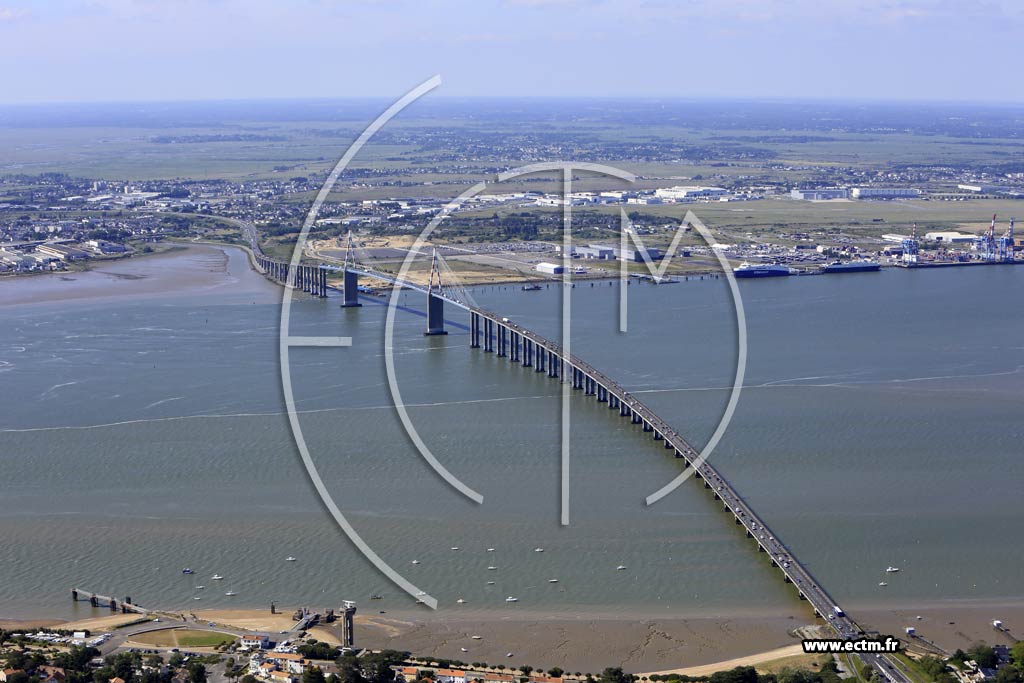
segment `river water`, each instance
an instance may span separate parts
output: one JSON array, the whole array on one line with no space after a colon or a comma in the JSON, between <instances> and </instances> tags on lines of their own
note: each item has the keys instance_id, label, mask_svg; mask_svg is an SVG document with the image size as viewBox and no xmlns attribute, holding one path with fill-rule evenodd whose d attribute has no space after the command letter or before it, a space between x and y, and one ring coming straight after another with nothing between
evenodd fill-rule
<instances>
[{"instance_id":1,"label":"river water","mask_svg":"<svg viewBox=\"0 0 1024 683\"><path fill-rule=\"evenodd\" d=\"M0 280L0 617L69 617L89 610L70 601L71 586L133 597L138 604L163 608L294 606L333 607L346 598L399 611L416 607L371 566L333 523L309 482L290 436L277 360L281 291L248 269L242 251L199 246L185 252L129 261L75 276ZM559 385L538 374L468 347L465 313L449 308L449 336L424 338L424 318L403 310L396 315L396 373L413 422L441 462L485 498L481 506L462 498L421 460L402 429L386 385L383 351L384 305L377 299L344 311L335 297L295 302L292 334L353 336L352 348L303 348L290 351L300 421L317 465L341 510L382 558L441 602L442 611L472 609L501 618L525 612L682 616L777 613L792 609L794 595L699 485L691 482L651 508L643 500L679 472L679 462L604 405L575 395L572 404L571 524L559 525ZM713 461L822 583L847 608L1024 599L1023 525L1024 323L1012 294L1024 284L1024 268L994 267L774 279L740 283L750 332L747 377L736 415ZM573 350L646 401L698 446L711 435L725 404L736 361L736 325L725 279L629 288L629 334L617 333L618 287L584 282L573 290ZM542 333L558 336L561 288L527 292L512 286L475 289L478 302ZM423 294L403 293L402 304L421 311Z\"/></svg>"}]
</instances>

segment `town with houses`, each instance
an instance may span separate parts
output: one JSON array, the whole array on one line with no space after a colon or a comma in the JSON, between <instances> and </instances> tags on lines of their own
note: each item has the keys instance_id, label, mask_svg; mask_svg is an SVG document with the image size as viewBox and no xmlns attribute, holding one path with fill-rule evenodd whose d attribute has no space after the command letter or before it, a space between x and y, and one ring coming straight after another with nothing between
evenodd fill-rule
<instances>
[{"instance_id":1,"label":"town with houses","mask_svg":"<svg viewBox=\"0 0 1024 683\"><path fill-rule=\"evenodd\" d=\"M0 181L0 274L22 274L90 267L90 262L153 253L165 240L206 239L241 243L243 225L254 226L267 249L285 249L300 227L309 197L318 189L321 178L309 177L238 182L211 180L120 182L79 180L54 174L40 176L7 176ZM902 179L883 173L867 185L792 187L731 179L722 185L676 184L639 190L574 191L568 195L540 191L484 192L473 197L464 205L471 218L451 217L451 231L438 230L437 239L459 242L468 254L558 252L555 240L545 240L544 226L556 223L560 209L571 204L583 225L596 221L598 231L614 224L620 210L634 217L627 230L666 240L679 224L663 214L644 213L658 207L710 205L738 202L804 203L933 201L937 202L1024 198L1024 173L1009 173L1000 179L960 173L954 182L931 183L926 189L891 182ZM923 255L936 250L942 260L971 260L979 234L952 230L922 230L920 235L904 232L852 235L834 230L788 232L781 228L758 236L733 230L712 245L691 239L675 257L695 257L694 270L711 268L707 258L717 249L734 261L820 264L835 258L882 259L901 266L907 239L918 240ZM444 207L448 199L415 194L415 188L405 188L411 196L331 201L323 205L311 237L338 241L350 231L367 236L397 236L415 234ZM618 259L618 245L587 241L582 233L572 255L584 259ZM482 215L500 221L509 214L528 227L520 232L479 230ZM546 259L532 259L529 268L543 276L559 273ZM352 187L390 187L389 181L364 179ZM646 259L663 257L664 248L650 248ZM1015 237L1014 250L1024 246L1022 239ZM642 261L639 252L628 258Z\"/></svg>"},{"instance_id":2,"label":"town with houses","mask_svg":"<svg viewBox=\"0 0 1024 683\"><path fill-rule=\"evenodd\" d=\"M0 630L0 683L234 683L356 683L634 683L638 681L707 681L714 683L838 683L851 673L849 661L840 655L826 655L800 678L787 668L777 674L757 675L739 668L706 676L630 675L617 668L606 668L602 673L569 672L555 666L543 672L528 665L511 666L480 662L470 663L390 650L376 650L328 643L323 633L303 630L317 621L299 623L299 630L274 634L242 631L210 622L158 624L162 619L147 616L120 624L107 632L46 630ZM941 683L1019 683L1024 665L1024 642L1011 646L977 643L968 650L937 655L933 643L919 641L910 628L906 637L910 662ZM206 642L191 647L158 640L147 641L145 634L173 633L177 630L179 640L187 634L207 636ZM867 669L863 680L875 680Z\"/></svg>"}]
</instances>

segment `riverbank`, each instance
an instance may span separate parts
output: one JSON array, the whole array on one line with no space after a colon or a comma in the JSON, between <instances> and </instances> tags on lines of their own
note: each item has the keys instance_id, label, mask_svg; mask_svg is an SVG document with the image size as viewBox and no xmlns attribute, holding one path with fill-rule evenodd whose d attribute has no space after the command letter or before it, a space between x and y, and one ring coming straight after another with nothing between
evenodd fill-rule
<instances>
[{"instance_id":1,"label":"riverbank","mask_svg":"<svg viewBox=\"0 0 1024 683\"><path fill-rule=\"evenodd\" d=\"M478 612L464 616L457 613L425 614L414 611L375 611L365 603L356 617L356 644L368 648L407 650L419 655L518 666L525 664L547 668L557 666L570 671L598 671L607 666L620 666L631 672L675 672L699 675L722 669L759 664L801 654L796 648L803 637L827 637L831 634L821 621L813 622L796 603L790 614L772 613L722 617L707 616L653 619L623 614L569 616L534 612L499 617ZM914 625L921 639L911 639L910 644L924 650L933 644L949 652L979 642L1012 644L1015 624L1024 624L1024 601L1009 605L1002 601L981 601L970 603L854 610L854 615L866 630L905 638L905 627ZM291 609L282 609L283 614L271 615L267 609L255 610L195 610L199 620L242 629L278 632L292 628ZM340 643L340 624L316 626L312 636L327 642ZM997 631L991 625L996 617L1011 629L1008 633Z\"/></svg>"},{"instance_id":2,"label":"riverbank","mask_svg":"<svg viewBox=\"0 0 1024 683\"><path fill-rule=\"evenodd\" d=\"M75 272L49 273L29 278L7 278L0 281L0 306L36 305L74 300L93 304L113 299L177 297L208 294L216 290L223 292L225 299L274 302L278 291L276 285L263 278L243 277L241 270L251 268L249 257L243 246L181 243L174 248L134 258L92 263L89 269Z\"/></svg>"},{"instance_id":3,"label":"riverbank","mask_svg":"<svg viewBox=\"0 0 1024 683\"><path fill-rule=\"evenodd\" d=\"M364 648L408 650L419 656L446 658L511 666L560 667L569 671L596 672L607 666L620 666L633 673L675 673L697 676L740 666L758 666L802 655L799 642L804 637L828 637L828 629L820 622L814 624L796 607L793 614L740 617L711 617L647 619L618 615L571 617L533 613L497 618L493 616L426 615L410 612L356 614L356 644ZM905 627L913 625L925 642L912 638L909 643L920 650L934 644L950 652L977 642L1013 644L1014 625L1024 623L1024 603L1009 605L997 600L976 603L860 610L854 615L867 630L905 638ZM278 633L294 627L290 608L273 615L267 609L192 610L198 620L232 628ZM137 615L110 615L68 622L57 620L0 620L0 628L62 628L108 630L137 619ZM340 644L340 623L314 627L309 635L327 643ZM1012 630L1003 633L992 628L994 614Z\"/></svg>"}]
</instances>

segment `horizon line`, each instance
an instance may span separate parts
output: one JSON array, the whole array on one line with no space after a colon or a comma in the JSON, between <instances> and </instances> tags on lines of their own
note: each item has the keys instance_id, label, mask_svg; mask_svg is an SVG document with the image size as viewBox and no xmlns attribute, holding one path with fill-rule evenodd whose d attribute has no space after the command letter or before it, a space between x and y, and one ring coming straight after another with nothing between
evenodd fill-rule
<instances>
[{"instance_id":1,"label":"horizon line","mask_svg":"<svg viewBox=\"0 0 1024 683\"><path fill-rule=\"evenodd\" d=\"M500 95L474 95L437 93L429 101L490 101L497 102L520 101L635 101L639 103L673 102L684 103L709 103L724 102L741 104L865 104L888 105L947 105L1024 106L1024 98L1013 100L1003 100L966 97L961 99L941 98L841 97L826 97L806 95L771 96L715 95L686 96L662 94L628 95L605 95L591 94L569 95L534 95L522 94ZM188 104L271 103L359 102L372 103L390 101L391 95L337 95L331 96L298 95L294 96L248 96L213 98L58 100L43 100L0 103L0 110L32 107L65 106L161 105Z\"/></svg>"}]
</instances>

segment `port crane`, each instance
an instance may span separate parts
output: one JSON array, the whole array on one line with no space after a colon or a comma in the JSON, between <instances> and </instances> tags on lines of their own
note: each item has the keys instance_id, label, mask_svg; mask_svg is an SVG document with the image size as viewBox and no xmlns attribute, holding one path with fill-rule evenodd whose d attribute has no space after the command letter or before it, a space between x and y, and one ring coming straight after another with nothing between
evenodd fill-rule
<instances>
[{"instance_id":1,"label":"port crane","mask_svg":"<svg viewBox=\"0 0 1024 683\"><path fill-rule=\"evenodd\" d=\"M975 239L973 247L975 252L979 254L981 260L988 261L994 261L1001 260L998 258L995 235L995 227L997 215L994 214L990 225L984 234Z\"/></svg>"},{"instance_id":2,"label":"port crane","mask_svg":"<svg viewBox=\"0 0 1024 683\"><path fill-rule=\"evenodd\" d=\"M918 252L917 225L915 222L913 225L911 237L902 241L902 262L904 266L916 266L918 263Z\"/></svg>"},{"instance_id":3,"label":"port crane","mask_svg":"<svg viewBox=\"0 0 1024 683\"><path fill-rule=\"evenodd\" d=\"M997 249L997 259L1002 262L1014 261L1014 225L1015 219L1011 216L1007 231L997 241L996 247Z\"/></svg>"}]
</instances>

